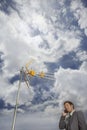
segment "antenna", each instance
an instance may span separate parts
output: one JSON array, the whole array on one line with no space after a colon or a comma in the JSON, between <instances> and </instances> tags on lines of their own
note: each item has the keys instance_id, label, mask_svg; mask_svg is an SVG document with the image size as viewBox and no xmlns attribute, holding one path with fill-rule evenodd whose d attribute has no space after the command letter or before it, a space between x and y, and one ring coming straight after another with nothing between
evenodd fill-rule
<instances>
[{"instance_id":1,"label":"antenna","mask_svg":"<svg viewBox=\"0 0 87 130\"><path fill-rule=\"evenodd\" d=\"M20 77L18 89L16 99L16 104L14 110L14 114L13 119L12 126L11 130L14 130L15 127L16 117L18 105L19 93L20 88L22 79L22 75L23 67L21 71L20 69Z\"/></svg>"},{"instance_id":2,"label":"antenna","mask_svg":"<svg viewBox=\"0 0 87 130\"><path fill-rule=\"evenodd\" d=\"M54 75L51 73L46 73L42 71L38 73L34 70L32 69L28 69L28 67L32 62L34 60L32 60L26 64L25 69L23 66L22 69L20 71L20 76L18 88L17 93L16 100L16 104L15 105L13 118L11 130L15 130L16 117L17 113L18 106L19 102L18 104L19 96L19 94L21 86L22 79L24 78L24 80L28 88L29 88L29 81L28 77L36 77L48 80L55 80Z\"/></svg>"}]
</instances>

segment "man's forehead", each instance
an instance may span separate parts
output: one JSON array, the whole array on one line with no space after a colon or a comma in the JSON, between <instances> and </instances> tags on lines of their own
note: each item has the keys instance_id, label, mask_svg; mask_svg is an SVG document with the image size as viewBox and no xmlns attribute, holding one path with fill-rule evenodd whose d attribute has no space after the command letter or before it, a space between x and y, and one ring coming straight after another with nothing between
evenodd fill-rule
<instances>
[{"instance_id":1,"label":"man's forehead","mask_svg":"<svg viewBox=\"0 0 87 130\"><path fill-rule=\"evenodd\" d=\"M69 103L65 103L64 106L69 105L71 105Z\"/></svg>"}]
</instances>

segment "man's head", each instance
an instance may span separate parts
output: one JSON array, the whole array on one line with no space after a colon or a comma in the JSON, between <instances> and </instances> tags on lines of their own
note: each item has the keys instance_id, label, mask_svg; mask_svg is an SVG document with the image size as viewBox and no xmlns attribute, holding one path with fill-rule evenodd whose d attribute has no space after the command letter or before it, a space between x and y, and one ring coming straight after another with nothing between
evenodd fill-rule
<instances>
[{"instance_id":1,"label":"man's head","mask_svg":"<svg viewBox=\"0 0 87 130\"><path fill-rule=\"evenodd\" d=\"M64 103L64 107L67 112L72 112L74 109L74 104L70 101L65 101Z\"/></svg>"}]
</instances>

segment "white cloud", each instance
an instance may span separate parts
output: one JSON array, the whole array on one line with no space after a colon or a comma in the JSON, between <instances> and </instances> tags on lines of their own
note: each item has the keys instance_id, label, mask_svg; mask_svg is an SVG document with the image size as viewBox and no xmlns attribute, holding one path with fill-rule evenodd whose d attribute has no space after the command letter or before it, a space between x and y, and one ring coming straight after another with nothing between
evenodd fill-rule
<instances>
[{"instance_id":1,"label":"white cloud","mask_svg":"<svg viewBox=\"0 0 87 130\"><path fill-rule=\"evenodd\" d=\"M58 130L58 122L57 118L47 117L42 114L44 113L39 113L35 114L35 113L33 114L25 113L23 114L18 114L17 117L15 127L15 129L19 129L24 130L24 129L28 130L29 129L34 130L34 129L49 130L54 130L52 129ZM1 126L0 124L0 129L7 129L7 130L11 129L12 123L13 118L11 114L6 114L8 115L2 116L4 117L0 116ZM4 123L5 122L7 123Z\"/></svg>"},{"instance_id":2,"label":"white cloud","mask_svg":"<svg viewBox=\"0 0 87 130\"><path fill-rule=\"evenodd\" d=\"M66 28L66 29L63 28L67 26L66 25L64 21L65 20L60 17L62 12L65 16L67 10L65 10L66 6L64 4L64 0L60 1L61 2L57 1L57 5L58 4L60 8L58 9L55 8L56 4L56 1L50 0L43 0L45 1L39 0L31 1L25 0L27 1L20 0L18 1L16 0L17 4L17 8L19 12L18 16L17 12L11 9L11 14L7 15L0 11L0 40L1 38L0 45L0 51L4 52L4 56L2 57L4 61L3 72L3 74L0 79L0 87L1 91L0 93L0 97L4 97L5 101L10 103L13 104L15 103L16 94L17 90L18 82L15 82L13 85L9 84L8 79L15 75L20 73L19 72L20 68L26 64L31 58L35 59L35 62L30 65L29 67L34 67L34 69L38 72L42 70L47 71L46 65L44 65L44 62L55 62L64 55L70 53L68 52L74 51L79 47L81 39L81 31L73 25L70 25L70 30ZM74 101L78 101L77 106L80 102L80 105L84 105L84 109L87 109L85 108L86 96L86 88L87 84L86 80L87 74L81 70L86 69L86 65L83 64L83 66L81 66L80 70L74 70L68 69L66 70L62 68L60 68L56 74L56 80L55 85L53 89L51 89L51 92L54 92L57 98L54 102L59 102L59 112L60 112L62 108L61 103L66 99L70 99ZM86 9L82 6L81 2L72 1L71 8L72 11L74 11L74 16L76 17L81 28L86 28L86 22L83 22L86 16ZM20 103L26 102L28 100L28 96L31 101L32 100L35 93L33 90L32 86L30 86L31 93L28 95L28 94L24 84L22 84L22 87L20 93ZM46 107L46 109L44 113L50 115L51 112L55 115L57 111L57 109L50 105L50 106ZM83 59L86 60L84 52L80 52L82 53L78 53L78 57L83 60ZM44 44L44 41L46 41L49 47L48 48L40 47L41 44ZM43 97L48 96L50 92L43 92ZM39 34L34 35L31 33L36 31L34 30L39 30ZM36 109L39 107L34 105L32 109ZM78 90L79 91L79 95L77 95ZM83 12L83 17L81 12L81 11ZM57 38L55 38L55 35L57 35ZM68 19L68 15L67 18L65 19ZM27 106L29 105L28 103ZM56 110L55 114L54 113ZM33 118L32 121L33 123ZM40 121L39 119L38 122Z\"/></svg>"},{"instance_id":3,"label":"white cloud","mask_svg":"<svg viewBox=\"0 0 87 130\"><path fill-rule=\"evenodd\" d=\"M85 60L80 67L80 70L85 71L86 74L87 71L87 62Z\"/></svg>"},{"instance_id":4,"label":"white cloud","mask_svg":"<svg viewBox=\"0 0 87 130\"><path fill-rule=\"evenodd\" d=\"M47 116L53 117L56 116L57 117L60 111L59 112L59 108L58 108L50 105L46 107L44 114Z\"/></svg>"},{"instance_id":5,"label":"white cloud","mask_svg":"<svg viewBox=\"0 0 87 130\"><path fill-rule=\"evenodd\" d=\"M55 27L55 23L52 23L50 19L51 17L52 16L56 18L57 19L55 7L53 10L52 5L53 4L55 5L56 3L52 1L49 4L49 1L41 2L43 1L38 1L36 0L35 3L31 1L19 1L20 2L16 1L18 3L17 6L19 13L21 17L15 12L12 10L11 9L11 14L8 16L3 13L1 13L1 20L2 18L1 27L2 27L1 32L0 34L4 34L1 38L4 46L7 53L5 57L5 60L7 60L7 65L6 69L10 71L11 73L12 71L14 72L17 70L19 70L21 66L22 66L29 60L31 56L36 58L39 59L39 57L42 61L53 61L59 58L63 55L76 48L77 48L80 43L80 40L76 38L77 33L74 34L73 30L64 32L64 30L59 30ZM32 37L31 34L31 27L33 27L33 29L37 29L43 33L43 36L42 34L38 34L37 36ZM50 48L45 50L44 48L40 48L39 45L43 43L43 39L47 41ZM59 37L59 38L57 41L55 38L55 34L56 32ZM49 17L46 16L47 11L48 7L49 9L50 14L48 14ZM59 17L62 10L57 11ZM61 27L62 25L59 20L56 24L60 24ZM70 34L71 32L71 36L74 38L70 38ZM65 42L62 43L62 40L63 41ZM61 48L61 44L63 44L62 46ZM56 49L60 48L59 49L59 50ZM35 10L38 9L37 11ZM42 8L41 6L42 4ZM45 12L45 16L44 14ZM60 41L61 38L61 42ZM49 57L50 55L50 59Z\"/></svg>"},{"instance_id":6,"label":"white cloud","mask_svg":"<svg viewBox=\"0 0 87 130\"><path fill-rule=\"evenodd\" d=\"M77 105L75 106L81 108L82 105L83 106L85 107L81 109L87 110L86 109L85 104L87 100L86 92L87 90L86 88L87 84L87 79L86 81L87 73L85 71L79 70L74 70L68 69L64 70L63 68L60 68L56 74L56 78L55 87L54 86L53 91L57 92L56 93L56 95L60 95L58 97L59 103L60 105L62 101L63 104L63 101L68 100L74 101L73 102ZM79 106L80 103L81 106Z\"/></svg>"},{"instance_id":7,"label":"white cloud","mask_svg":"<svg viewBox=\"0 0 87 130\"><path fill-rule=\"evenodd\" d=\"M71 2L71 10L73 11L74 15L78 21L78 25L79 24L81 29L85 29L84 30L85 35L87 35L86 31L87 29L87 18L86 20L87 14L87 8L85 8L81 2L81 0L75 1L75 0Z\"/></svg>"},{"instance_id":8,"label":"white cloud","mask_svg":"<svg viewBox=\"0 0 87 130\"><path fill-rule=\"evenodd\" d=\"M28 67L34 69L37 73L42 70L46 72L47 68L44 62L55 62L59 60L63 55L67 54L73 51L75 52L80 49L78 48L82 39L82 33L80 29L76 26L70 23L73 19L78 21L81 29L84 29L85 34L87 35L87 22L86 18L87 10L82 4L80 0L76 1L72 0L71 2L70 11L67 16L67 8L64 4L65 0L58 1L54 0L40 0L14 0L16 3L16 7L19 13L14 10L10 8L10 14L6 15L3 11L0 11L0 51L4 53L2 57L4 61L3 72L0 77L0 98L2 98L8 103L14 105L18 88L19 82L17 81L12 84L7 80L19 74L19 69L32 59L35 60ZM35 113L26 113L23 109L18 109L17 117L16 128L20 130L32 130L36 129L47 130L54 130L52 129L58 130L58 125L59 117L63 108L63 101L68 100L69 99L75 103L76 107L85 111L87 110L86 106L87 98L86 94L87 90L87 65L86 60L87 55L86 52L79 51L76 55L80 61L84 61L79 70L66 69L60 68L55 74L56 81L51 87L48 85L50 87L49 92L43 89L43 95L41 95L41 99L46 99L52 93L54 93L54 97L52 97L53 100L47 101L41 104L33 105L32 106L31 102L36 93L31 85L28 89L25 83L21 84L20 94L19 101L19 105L24 103L27 109L33 111L38 111ZM0 130L7 130L11 129L12 122L13 116L13 110L4 110L0 112ZM47 42L48 48L43 47L44 42ZM74 14L74 18L71 13L72 18L69 19L70 12ZM58 103L58 106L53 105ZM43 45L41 49L41 45ZM40 111L45 110L42 112Z\"/></svg>"},{"instance_id":9,"label":"white cloud","mask_svg":"<svg viewBox=\"0 0 87 130\"><path fill-rule=\"evenodd\" d=\"M37 13L33 14L32 15L32 25L35 29L39 29L39 31L44 32L42 33L47 34L48 30L48 28L46 20L47 19L43 18L45 17L40 14L35 14Z\"/></svg>"},{"instance_id":10,"label":"white cloud","mask_svg":"<svg viewBox=\"0 0 87 130\"><path fill-rule=\"evenodd\" d=\"M2 77L0 76L1 77L0 80L0 91L1 89L0 93L0 97L4 99L5 101L5 103L10 103L11 105L15 105L16 101L17 94L19 85L19 81L18 81L11 85L9 81L8 82L8 77L6 76L5 78L4 76ZM30 86L29 85L29 89L24 81L24 83L21 82L21 85L19 93L19 97L18 101L20 105L26 103L27 102L31 102L32 99L34 95L34 91L32 87Z\"/></svg>"},{"instance_id":11,"label":"white cloud","mask_svg":"<svg viewBox=\"0 0 87 130\"><path fill-rule=\"evenodd\" d=\"M87 52L85 51L83 51L79 50L76 55L80 61L86 61L87 59Z\"/></svg>"},{"instance_id":12,"label":"white cloud","mask_svg":"<svg viewBox=\"0 0 87 130\"><path fill-rule=\"evenodd\" d=\"M21 83L21 87L20 88L18 101L19 105L24 104L28 102L29 102L29 106L30 105L30 101L31 102L34 95L34 92L32 87L30 85L29 88L27 87L26 83ZM6 89L9 89L7 90L7 94L5 95L5 99L7 103L12 103L10 104L15 105L17 96L18 88L19 87L19 83L18 82L13 85L10 85L10 87Z\"/></svg>"}]
</instances>

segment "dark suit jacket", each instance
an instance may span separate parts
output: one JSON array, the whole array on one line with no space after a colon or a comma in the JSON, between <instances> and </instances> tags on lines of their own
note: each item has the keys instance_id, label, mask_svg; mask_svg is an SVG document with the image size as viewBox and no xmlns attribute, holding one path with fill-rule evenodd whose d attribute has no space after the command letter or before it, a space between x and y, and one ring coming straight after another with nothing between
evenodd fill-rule
<instances>
[{"instance_id":1,"label":"dark suit jacket","mask_svg":"<svg viewBox=\"0 0 87 130\"><path fill-rule=\"evenodd\" d=\"M84 116L82 112L80 111L75 111L71 117L70 119L70 123L67 123L67 122L64 116L61 116L59 123L59 128L62 129L68 130L68 124L69 126L70 124L70 129L69 130L87 130L86 128L86 124Z\"/></svg>"}]
</instances>

